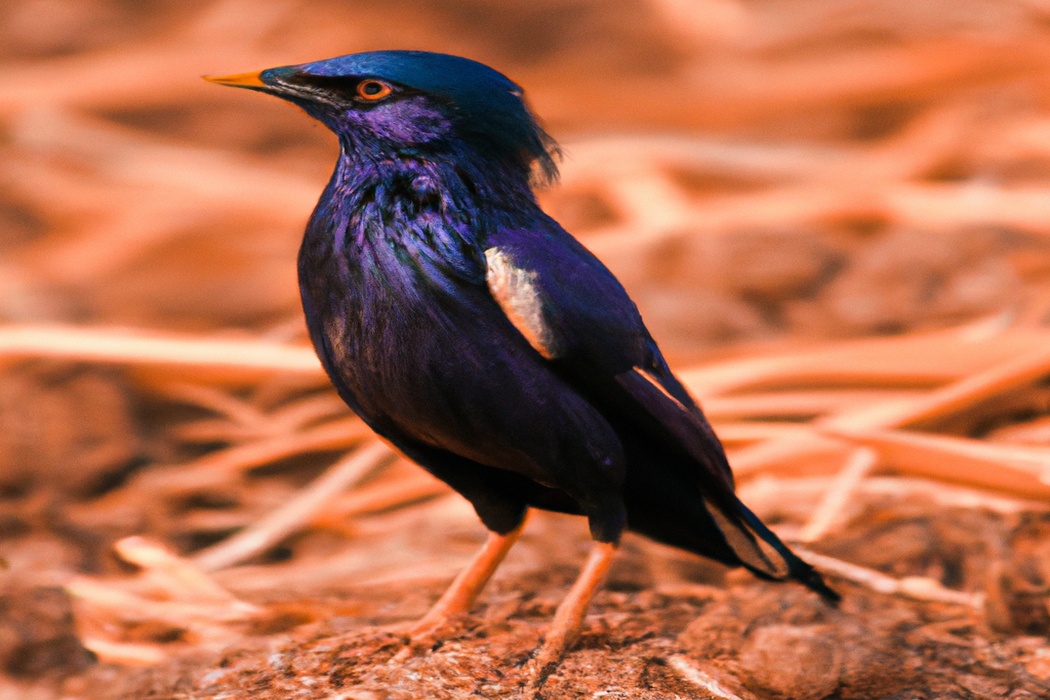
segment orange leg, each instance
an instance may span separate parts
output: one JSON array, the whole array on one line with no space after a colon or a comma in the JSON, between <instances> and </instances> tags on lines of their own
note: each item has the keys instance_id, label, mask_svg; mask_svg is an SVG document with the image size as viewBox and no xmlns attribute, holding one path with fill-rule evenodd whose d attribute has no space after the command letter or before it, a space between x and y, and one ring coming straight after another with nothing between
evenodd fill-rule
<instances>
[{"instance_id":1,"label":"orange leg","mask_svg":"<svg viewBox=\"0 0 1050 700\"><path fill-rule=\"evenodd\" d=\"M566 597L558 607L544 643L532 661L533 670L529 685L530 690L538 690L548 676L557 666L568 649L576 639L581 629L586 611L591 599L602 583L617 549L617 544L599 542L594 545L582 570Z\"/></svg>"},{"instance_id":2,"label":"orange leg","mask_svg":"<svg viewBox=\"0 0 1050 700\"><path fill-rule=\"evenodd\" d=\"M451 617L468 612L490 578L521 534L525 523L523 521L518 527L505 535L490 532L486 542L466 567L455 579L443 595L424 616L405 630L411 636L415 639L426 637L440 629Z\"/></svg>"}]
</instances>

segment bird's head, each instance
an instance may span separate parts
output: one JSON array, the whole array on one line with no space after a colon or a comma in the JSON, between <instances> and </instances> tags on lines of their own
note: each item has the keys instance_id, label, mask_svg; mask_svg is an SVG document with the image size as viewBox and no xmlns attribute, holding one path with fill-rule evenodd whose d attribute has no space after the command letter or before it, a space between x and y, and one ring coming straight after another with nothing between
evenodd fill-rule
<instances>
[{"instance_id":1,"label":"bird's head","mask_svg":"<svg viewBox=\"0 0 1050 700\"><path fill-rule=\"evenodd\" d=\"M557 176L557 146L542 129L522 99L522 89L500 73L480 63L456 56L418 51L377 51L348 55L310 63L267 69L260 72L205 78L210 81L265 92L295 103L335 132L345 144L360 144L394 153L439 153L466 144L484 158L494 158L535 174L543 182Z\"/></svg>"}]
</instances>

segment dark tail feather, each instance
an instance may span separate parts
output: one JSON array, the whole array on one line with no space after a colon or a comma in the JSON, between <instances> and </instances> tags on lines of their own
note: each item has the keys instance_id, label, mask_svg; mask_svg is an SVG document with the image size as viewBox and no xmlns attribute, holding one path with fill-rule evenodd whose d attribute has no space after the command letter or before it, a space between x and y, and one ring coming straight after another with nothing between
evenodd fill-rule
<instances>
[{"instance_id":1,"label":"dark tail feather","mask_svg":"<svg viewBox=\"0 0 1050 700\"><path fill-rule=\"evenodd\" d=\"M635 409L634 419L648 417L654 432L678 447L679 455L670 450L657 457L664 462L659 476L650 477L655 471L643 468L628 478L637 480L630 490L640 489L636 496L647 494L650 499L628 497L629 518L652 520L637 528L641 533L648 531L658 539L732 564L734 557L757 576L772 580L796 579L832 603L839 601L839 595L829 588L817 572L797 556L748 509L735 494L732 474L719 441L700 411L665 365L655 374L637 367L615 378L630 400L625 404ZM696 488L703 495L707 513L694 513L694 524L702 523L696 534L709 530L707 515L713 520L731 552L712 544L688 546L682 543L682 536L665 526L658 526L664 517L647 518L649 501L669 507L687 495L692 496ZM679 518L700 506L694 502L676 509ZM688 460L682 466L672 467L682 456ZM638 451L651 456L651 444ZM681 491L668 493L667 488L679 486Z\"/></svg>"},{"instance_id":2,"label":"dark tail feather","mask_svg":"<svg viewBox=\"0 0 1050 700\"><path fill-rule=\"evenodd\" d=\"M813 567L802 560L789 549L760 519L737 499L738 514L729 515L715 504L709 502L709 509L725 538L743 566L759 577L779 581L790 579L798 581L818 594L828 603L837 604L842 597L825 584L821 576Z\"/></svg>"}]
</instances>

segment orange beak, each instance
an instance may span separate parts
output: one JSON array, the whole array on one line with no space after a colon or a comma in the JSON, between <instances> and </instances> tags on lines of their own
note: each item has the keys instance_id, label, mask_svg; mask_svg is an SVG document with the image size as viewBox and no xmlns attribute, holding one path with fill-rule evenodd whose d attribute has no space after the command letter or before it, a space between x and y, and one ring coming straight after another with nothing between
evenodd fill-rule
<instances>
[{"instance_id":1,"label":"orange beak","mask_svg":"<svg viewBox=\"0 0 1050 700\"><path fill-rule=\"evenodd\" d=\"M247 88L263 88L268 87L260 78L260 71L224 76L201 76L207 81L219 84Z\"/></svg>"}]
</instances>

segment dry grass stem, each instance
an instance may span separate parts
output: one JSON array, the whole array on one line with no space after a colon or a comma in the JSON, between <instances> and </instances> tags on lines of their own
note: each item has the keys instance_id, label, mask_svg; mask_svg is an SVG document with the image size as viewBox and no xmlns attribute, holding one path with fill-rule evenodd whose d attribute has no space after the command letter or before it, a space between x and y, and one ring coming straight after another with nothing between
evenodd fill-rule
<instances>
[{"instance_id":1,"label":"dry grass stem","mask_svg":"<svg viewBox=\"0 0 1050 700\"><path fill-rule=\"evenodd\" d=\"M169 492L190 491L226 482L241 475L248 470L305 453L348 449L370 436L372 432L357 417L332 421L289 435L279 435L211 452L199 459L175 466L157 469L142 477L153 485L162 487Z\"/></svg>"},{"instance_id":2,"label":"dry grass stem","mask_svg":"<svg viewBox=\"0 0 1050 700\"><path fill-rule=\"evenodd\" d=\"M117 542L117 554L142 568L140 573L130 579L106 580L83 576L74 577L65 587L73 599L78 629L85 646L97 654L104 662L142 665L161 662L168 656L160 651L171 648L165 642L173 638L191 646L215 649L220 648L240 636L239 625L259 615L263 609L240 600L216 583L197 567L160 545L136 536Z\"/></svg>"},{"instance_id":3,"label":"dry grass stem","mask_svg":"<svg viewBox=\"0 0 1050 700\"><path fill-rule=\"evenodd\" d=\"M362 487L344 495L315 517L313 524L318 527L340 529L348 518L359 515L387 511L415 504L435 497L450 494L450 488L433 477L412 465L414 471L419 471L418 475L398 478L395 482L376 484Z\"/></svg>"},{"instance_id":4,"label":"dry grass stem","mask_svg":"<svg viewBox=\"0 0 1050 700\"><path fill-rule=\"evenodd\" d=\"M886 595L897 595L918 600L938 602L968 607L980 611L984 604L984 595L979 593L970 593L948 589L933 579L926 577L909 577L897 579L868 568L849 563L832 557L818 554L804 548L796 547L796 551L808 562L822 571L847 580Z\"/></svg>"},{"instance_id":5,"label":"dry grass stem","mask_svg":"<svg viewBox=\"0 0 1050 700\"><path fill-rule=\"evenodd\" d=\"M841 470L832 480L827 490L798 535L798 539L803 542L812 542L818 540L826 533L841 519L843 511L847 508L864 478L870 473L877 463L877 454L869 448L862 448L853 452Z\"/></svg>"},{"instance_id":6,"label":"dry grass stem","mask_svg":"<svg viewBox=\"0 0 1050 700\"><path fill-rule=\"evenodd\" d=\"M703 401L703 410L710 420L715 421L744 417L768 419L808 419L830 413L839 413L850 408L892 401L905 402L923 395L915 390L902 389L898 390L860 389L818 390L806 391L771 391L712 396Z\"/></svg>"},{"instance_id":7,"label":"dry grass stem","mask_svg":"<svg viewBox=\"0 0 1050 700\"><path fill-rule=\"evenodd\" d=\"M67 326L0 326L0 362L32 358L46 358L89 363L113 364L159 368L180 372L184 376L192 370L195 379L214 377L230 381L258 380L274 373L300 374L312 377L321 377L320 365L312 348L250 339L234 340L193 337L178 337L124 329L107 329Z\"/></svg>"},{"instance_id":8,"label":"dry grass stem","mask_svg":"<svg viewBox=\"0 0 1050 700\"><path fill-rule=\"evenodd\" d=\"M728 447L742 446L776 440L794 441L800 439L804 439L812 434L812 430L807 425L789 422L778 422L761 420L725 422L712 420L721 441Z\"/></svg>"},{"instance_id":9,"label":"dry grass stem","mask_svg":"<svg viewBox=\"0 0 1050 700\"><path fill-rule=\"evenodd\" d=\"M375 472L385 462L394 455L384 443L375 442L351 453L336 463L310 485L298 493L291 501L230 538L197 553L193 558L195 565L206 571L213 571L234 565L259 555L296 531L320 517L321 512L340 494Z\"/></svg>"},{"instance_id":10,"label":"dry grass stem","mask_svg":"<svg viewBox=\"0 0 1050 700\"><path fill-rule=\"evenodd\" d=\"M688 659L680 655L673 655L668 660L669 664L681 678L708 696L722 700L744 700L740 696L728 690L706 672L698 668Z\"/></svg>"},{"instance_id":11,"label":"dry grass stem","mask_svg":"<svg viewBox=\"0 0 1050 700\"><path fill-rule=\"evenodd\" d=\"M920 499L934 507L980 510L1010 515L1026 512L1046 512L1050 507L1047 502L936 480L913 476L888 475L866 477L857 486L853 496L860 501L878 499L884 501L906 501L910 499ZM808 477L785 477L765 476L752 479L741 485L740 491L742 498L760 512L776 511L788 502L810 514L826 495L829 485L828 477L821 475ZM831 530L832 535L838 530Z\"/></svg>"},{"instance_id":12,"label":"dry grass stem","mask_svg":"<svg viewBox=\"0 0 1050 700\"><path fill-rule=\"evenodd\" d=\"M1013 494L1025 498L1050 499L1050 449L1003 445L961 438L900 431L852 431L827 429L826 433L872 449L879 454L879 461L899 472Z\"/></svg>"},{"instance_id":13,"label":"dry grass stem","mask_svg":"<svg viewBox=\"0 0 1050 700\"><path fill-rule=\"evenodd\" d=\"M1039 350L998 364L982 372L970 375L910 402L902 402L896 415L884 415L876 426L863 412L858 416L847 414L837 416L823 425L844 430L880 427L886 428L897 427L923 428L949 416L992 400L1001 395L1050 376L1050 352Z\"/></svg>"},{"instance_id":14,"label":"dry grass stem","mask_svg":"<svg viewBox=\"0 0 1050 700\"><path fill-rule=\"evenodd\" d=\"M819 345L809 350L796 350L684 369L681 373L683 379L701 398L726 395L733 392L806 387L838 387L855 389L931 389L1016 358L1049 341L1050 333L1028 329L993 330L975 333L971 325L956 329L889 337L877 337Z\"/></svg>"}]
</instances>

